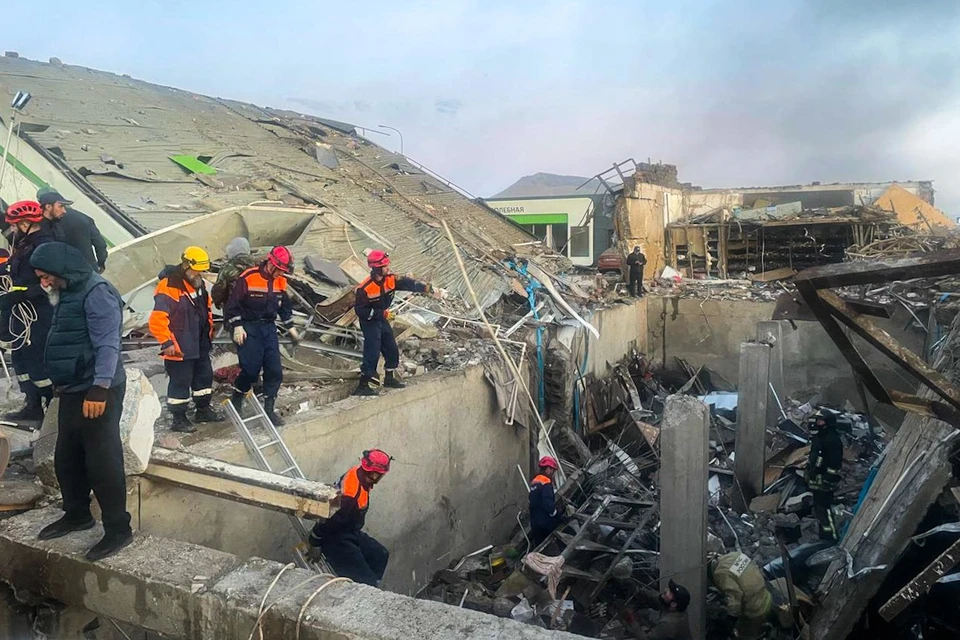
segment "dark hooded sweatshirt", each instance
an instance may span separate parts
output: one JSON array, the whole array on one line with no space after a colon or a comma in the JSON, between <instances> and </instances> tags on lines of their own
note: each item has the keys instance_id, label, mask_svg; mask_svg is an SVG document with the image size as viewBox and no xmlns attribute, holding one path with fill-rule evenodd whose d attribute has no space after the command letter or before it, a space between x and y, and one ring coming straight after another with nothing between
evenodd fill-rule
<instances>
[{"instance_id":1,"label":"dark hooded sweatshirt","mask_svg":"<svg viewBox=\"0 0 960 640\"><path fill-rule=\"evenodd\" d=\"M67 285L59 292L59 301L54 310L53 324L47 342L45 358L48 375L59 391L68 393L82 391L94 385L111 388L121 384L125 379L120 353L122 325L122 298L113 285L93 270L82 254L74 248L58 241L39 246L31 256L30 264L35 268L64 279Z\"/></svg>"}]
</instances>

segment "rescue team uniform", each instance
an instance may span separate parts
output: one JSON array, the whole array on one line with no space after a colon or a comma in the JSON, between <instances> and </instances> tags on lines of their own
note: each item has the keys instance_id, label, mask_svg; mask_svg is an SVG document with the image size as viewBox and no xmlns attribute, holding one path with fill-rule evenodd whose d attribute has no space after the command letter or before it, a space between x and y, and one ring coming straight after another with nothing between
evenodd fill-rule
<instances>
[{"instance_id":1,"label":"rescue team uniform","mask_svg":"<svg viewBox=\"0 0 960 640\"><path fill-rule=\"evenodd\" d=\"M245 269L237 278L224 309L226 322L232 329L241 325L247 336L242 345L236 345L241 371L235 382L235 391L245 394L257 379L262 369L263 375L263 393L266 398L276 398L282 381L282 371L276 322L278 316L287 331L293 327L292 307L287 292L288 281L282 274L270 279L262 265Z\"/></svg>"},{"instance_id":2,"label":"rescue team uniform","mask_svg":"<svg viewBox=\"0 0 960 640\"><path fill-rule=\"evenodd\" d=\"M356 292L355 309L364 338L363 357L361 368L361 379L371 379L376 377L379 358L382 352L384 358L386 371L395 371L399 365L399 352L393 331L387 317L387 311L391 305L396 291L407 291L419 293L429 292L430 286L408 277L397 277L393 274L388 274L379 284L371 277L367 277L358 287Z\"/></svg>"},{"instance_id":3,"label":"rescue team uniform","mask_svg":"<svg viewBox=\"0 0 960 640\"><path fill-rule=\"evenodd\" d=\"M529 493L531 542L535 547L542 542L562 523L564 519L557 509L553 482L547 475L539 474L532 480Z\"/></svg>"},{"instance_id":4,"label":"rescue team uniform","mask_svg":"<svg viewBox=\"0 0 960 640\"><path fill-rule=\"evenodd\" d=\"M310 535L311 546L319 547L333 570L340 576L347 577L357 582L374 586L378 586L385 572L389 558L389 551L376 540L362 531L369 503L369 491L362 486L358 474L361 468L358 464L345 473L337 483L341 496L339 509L331 518L317 522Z\"/></svg>"},{"instance_id":5,"label":"rescue team uniform","mask_svg":"<svg viewBox=\"0 0 960 640\"><path fill-rule=\"evenodd\" d=\"M175 355L162 355L168 379L167 401L171 414L186 413L192 395L197 410L210 408L212 396L213 370L210 356L212 347L213 321L210 297L204 284L196 289L185 277L181 266L168 266L158 275L159 281L154 294L154 308L149 319L149 330L159 343L162 351L172 345L176 350Z\"/></svg>"}]
</instances>

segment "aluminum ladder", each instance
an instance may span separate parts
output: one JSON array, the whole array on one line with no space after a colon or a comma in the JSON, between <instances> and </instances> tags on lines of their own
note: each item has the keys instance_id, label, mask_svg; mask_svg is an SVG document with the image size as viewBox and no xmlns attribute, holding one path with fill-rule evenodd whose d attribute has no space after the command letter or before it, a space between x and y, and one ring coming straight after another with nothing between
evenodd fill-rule
<instances>
[{"instance_id":1,"label":"aluminum ladder","mask_svg":"<svg viewBox=\"0 0 960 640\"><path fill-rule=\"evenodd\" d=\"M223 403L232 422L248 450L261 470L300 479L306 479L302 471L275 426L267 415L261 403L253 393L248 393L245 398L245 403L253 407L254 413L250 418L243 418L229 399ZM289 518L300 538L301 542L294 549L296 563L302 568L335 575L322 555L319 562L311 562L306 555L309 532L302 519L290 514ZM284 468L276 471L264 453L273 448L277 451ZM267 441L258 445L249 425L259 425L267 436Z\"/></svg>"}]
</instances>

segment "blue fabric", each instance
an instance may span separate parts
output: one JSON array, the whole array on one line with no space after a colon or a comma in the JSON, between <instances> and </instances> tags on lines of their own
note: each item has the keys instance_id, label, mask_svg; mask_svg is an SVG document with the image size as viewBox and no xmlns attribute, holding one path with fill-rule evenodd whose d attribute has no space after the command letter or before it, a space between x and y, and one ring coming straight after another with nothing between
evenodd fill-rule
<instances>
[{"instance_id":1,"label":"blue fabric","mask_svg":"<svg viewBox=\"0 0 960 640\"><path fill-rule=\"evenodd\" d=\"M44 353L53 318L53 308L48 303L34 305L37 312L37 319L31 324L31 335L30 342L11 352L11 360L14 370L19 376L24 375L29 376L28 380L18 380L20 390L27 396L28 400L40 397L50 399L53 394L53 389L47 374L44 359ZM23 331L23 324L13 319L12 324L13 331L18 332Z\"/></svg>"},{"instance_id":2,"label":"blue fabric","mask_svg":"<svg viewBox=\"0 0 960 640\"><path fill-rule=\"evenodd\" d=\"M383 545L362 531L324 538L320 543L320 548L331 567L338 576L349 578L356 582L376 587L383 578L389 559L389 552Z\"/></svg>"},{"instance_id":3,"label":"blue fabric","mask_svg":"<svg viewBox=\"0 0 960 640\"><path fill-rule=\"evenodd\" d=\"M361 320L360 325L364 337L363 360L361 367L361 376L371 378L376 376L380 353L384 356L386 370L395 370L399 365L399 352L391 326L386 320L365 321Z\"/></svg>"},{"instance_id":4,"label":"blue fabric","mask_svg":"<svg viewBox=\"0 0 960 640\"><path fill-rule=\"evenodd\" d=\"M271 320L260 322L243 322L242 325L247 335L243 345L238 345L237 350L241 372L235 383L235 389L246 394L257 379L262 369L263 375L263 395L268 398L276 398L282 381L282 368L276 324Z\"/></svg>"},{"instance_id":5,"label":"blue fabric","mask_svg":"<svg viewBox=\"0 0 960 640\"><path fill-rule=\"evenodd\" d=\"M118 328L122 326L122 312L114 294L107 283L98 283L89 290L84 303L88 333L94 349L94 385L111 388L123 381L123 369L120 363L121 337Z\"/></svg>"},{"instance_id":6,"label":"blue fabric","mask_svg":"<svg viewBox=\"0 0 960 640\"><path fill-rule=\"evenodd\" d=\"M557 512L553 484L548 483L544 484L533 484L529 492L531 537L534 544L538 544L563 522L563 516Z\"/></svg>"}]
</instances>

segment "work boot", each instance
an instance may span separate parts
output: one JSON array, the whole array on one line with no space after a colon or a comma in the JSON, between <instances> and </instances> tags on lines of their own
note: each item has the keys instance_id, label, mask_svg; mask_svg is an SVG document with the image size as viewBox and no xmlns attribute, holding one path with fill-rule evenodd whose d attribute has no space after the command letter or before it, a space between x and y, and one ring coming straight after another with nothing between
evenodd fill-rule
<instances>
[{"instance_id":1,"label":"work boot","mask_svg":"<svg viewBox=\"0 0 960 640\"><path fill-rule=\"evenodd\" d=\"M407 385L404 383L396 376L395 371L389 370L386 371L383 386L388 388L399 389L405 388Z\"/></svg>"},{"instance_id":2,"label":"work boot","mask_svg":"<svg viewBox=\"0 0 960 640\"><path fill-rule=\"evenodd\" d=\"M185 433L191 433L196 431L196 427L189 420L186 415L186 408L184 405L182 408L172 412L173 419L171 425L171 430L176 432Z\"/></svg>"},{"instance_id":3,"label":"work boot","mask_svg":"<svg viewBox=\"0 0 960 640\"><path fill-rule=\"evenodd\" d=\"M243 406L244 400L246 393L234 389L231 397L230 401L236 410L238 415L242 415Z\"/></svg>"},{"instance_id":4,"label":"work boot","mask_svg":"<svg viewBox=\"0 0 960 640\"><path fill-rule=\"evenodd\" d=\"M284 421L275 411L275 402L276 398L270 397L266 397L264 400L264 410L267 416L274 425L278 427L285 425Z\"/></svg>"},{"instance_id":5,"label":"work boot","mask_svg":"<svg viewBox=\"0 0 960 640\"><path fill-rule=\"evenodd\" d=\"M102 539L85 554L86 559L92 562L100 560L113 555L131 543L133 539L133 532L128 529L124 532L118 533L106 533Z\"/></svg>"},{"instance_id":6,"label":"work boot","mask_svg":"<svg viewBox=\"0 0 960 640\"><path fill-rule=\"evenodd\" d=\"M87 530L92 528L97 524L91 515L87 514L85 518L78 518L75 516L65 515L56 521L42 529L38 535L38 540L48 540L61 537L73 532Z\"/></svg>"},{"instance_id":7,"label":"work boot","mask_svg":"<svg viewBox=\"0 0 960 640\"><path fill-rule=\"evenodd\" d=\"M194 416L194 421L198 423L218 422L223 420L223 416L211 407L208 396L206 402L201 402L196 404L196 408Z\"/></svg>"},{"instance_id":8,"label":"work boot","mask_svg":"<svg viewBox=\"0 0 960 640\"><path fill-rule=\"evenodd\" d=\"M357 396L377 396L378 392L370 386L371 379L367 377L361 377L355 390L352 395Z\"/></svg>"},{"instance_id":9,"label":"work boot","mask_svg":"<svg viewBox=\"0 0 960 640\"><path fill-rule=\"evenodd\" d=\"M24 407L17 411L8 413L4 415L4 419L13 422L42 421L44 417L44 411L40 396L28 398Z\"/></svg>"}]
</instances>

